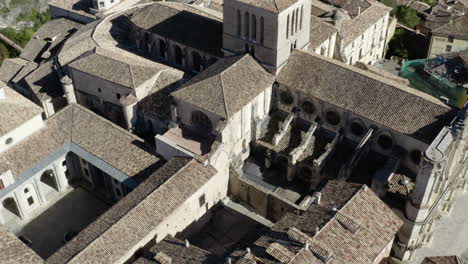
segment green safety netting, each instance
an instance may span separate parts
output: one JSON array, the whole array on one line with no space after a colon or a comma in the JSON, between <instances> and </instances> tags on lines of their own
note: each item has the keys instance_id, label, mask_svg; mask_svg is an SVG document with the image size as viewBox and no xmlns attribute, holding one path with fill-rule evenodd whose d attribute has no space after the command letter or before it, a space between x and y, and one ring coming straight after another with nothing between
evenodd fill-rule
<instances>
[{"instance_id":1,"label":"green safety netting","mask_svg":"<svg viewBox=\"0 0 468 264\"><path fill-rule=\"evenodd\" d=\"M410 84L410 87L417 89L441 99L445 98L448 99L448 104L452 106L460 108L464 106L467 100L466 89L460 85L450 81L447 79L432 72L426 70L437 66L443 64L443 59L439 57L435 58L427 59L420 59L407 61L403 64L400 72L400 76L409 80Z\"/></svg>"}]
</instances>

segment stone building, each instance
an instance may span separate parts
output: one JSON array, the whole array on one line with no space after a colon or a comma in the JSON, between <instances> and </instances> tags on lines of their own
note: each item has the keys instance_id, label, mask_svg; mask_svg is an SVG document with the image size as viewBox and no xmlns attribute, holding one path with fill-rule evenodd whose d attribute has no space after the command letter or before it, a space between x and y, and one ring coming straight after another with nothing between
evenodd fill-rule
<instances>
[{"instance_id":1,"label":"stone building","mask_svg":"<svg viewBox=\"0 0 468 264\"><path fill-rule=\"evenodd\" d=\"M468 263L466 260L464 260L457 256L436 256L434 257L427 257L420 263L423 264L464 264Z\"/></svg>"},{"instance_id":2,"label":"stone building","mask_svg":"<svg viewBox=\"0 0 468 264\"><path fill-rule=\"evenodd\" d=\"M429 48L428 53L428 58L434 57L440 54L455 52L468 49L468 33L467 29L468 23L468 15L464 15L457 17L450 17L450 21L436 28L431 31L431 39Z\"/></svg>"}]
</instances>

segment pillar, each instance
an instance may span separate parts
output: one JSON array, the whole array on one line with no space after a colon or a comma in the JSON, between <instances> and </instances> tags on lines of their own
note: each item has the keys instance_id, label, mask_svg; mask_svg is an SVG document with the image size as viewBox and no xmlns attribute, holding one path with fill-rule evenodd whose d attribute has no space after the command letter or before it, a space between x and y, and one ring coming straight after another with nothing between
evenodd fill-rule
<instances>
[{"instance_id":1,"label":"pillar","mask_svg":"<svg viewBox=\"0 0 468 264\"><path fill-rule=\"evenodd\" d=\"M68 104L72 104L77 102L72 79L66 75L63 77L62 77L60 81L62 85L64 93L66 97L67 101Z\"/></svg>"}]
</instances>

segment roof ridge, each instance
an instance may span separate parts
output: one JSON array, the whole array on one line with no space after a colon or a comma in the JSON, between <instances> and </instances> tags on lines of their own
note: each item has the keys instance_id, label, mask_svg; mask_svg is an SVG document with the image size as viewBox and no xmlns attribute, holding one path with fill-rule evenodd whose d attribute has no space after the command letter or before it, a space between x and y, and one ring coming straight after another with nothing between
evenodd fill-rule
<instances>
[{"instance_id":1,"label":"roof ridge","mask_svg":"<svg viewBox=\"0 0 468 264\"><path fill-rule=\"evenodd\" d=\"M226 118L229 119L230 115L229 116L228 108L226 102L225 94L224 89L224 84L223 80L222 75L224 72L224 71L219 74L220 84L221 82L221 88L223 103L225 110L226 114Z\"/></svg>"}]
</instances>

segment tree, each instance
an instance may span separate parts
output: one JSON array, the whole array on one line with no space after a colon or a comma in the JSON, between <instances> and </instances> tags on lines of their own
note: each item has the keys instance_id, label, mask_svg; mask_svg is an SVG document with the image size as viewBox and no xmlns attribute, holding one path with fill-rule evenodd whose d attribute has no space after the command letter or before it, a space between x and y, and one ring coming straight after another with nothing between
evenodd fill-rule
<instances>
[{"instance_id":1,"label":"tree","mask_svg":"<svg viewBox=\"0 0 468 264\"><path fill-rule=\"evenodd\" d=\"M399 22L409 27L409 28L413 28L417 25L419 24L420 20L418 16L417 15L417 11L414 9L410 7L404 6L398 6L397 10L396 11L396 16Z\"/></svg>"},{"instance_id":2,"label":"tree","mask_svg":"<svg viewBox=\"0 0 468 264\"><path fill-rule=\"evenodd\" d=\"M394 35L389 43L389 50L387 54L387 56L396 56L408 59L409 55L408 49L407 45L410 39L408 34L406 30L402 29L397 29Z\"/></svg>"}]
</instances>

